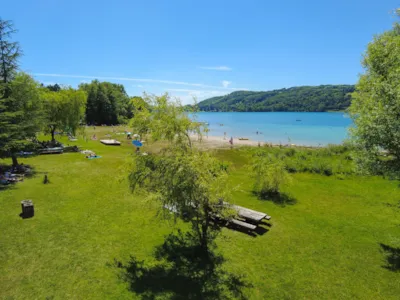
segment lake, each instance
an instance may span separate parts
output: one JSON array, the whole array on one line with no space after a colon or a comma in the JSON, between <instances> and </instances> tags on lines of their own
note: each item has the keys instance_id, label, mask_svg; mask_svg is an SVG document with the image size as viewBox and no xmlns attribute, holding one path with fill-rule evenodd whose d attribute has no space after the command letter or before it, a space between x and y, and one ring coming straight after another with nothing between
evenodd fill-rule
<instances>
[{"instance_id":1,"label":"lake","mask_svg":"<svg viewBox=\"0 0 400 300\"><path fill-rule=\"evenodd\" d=\"M209 136L223 136L225 131L228 137L244 137L255 141L287 144L288 143L300 145L310 145L314 146L332 144L341 144L347 137L347 129L352 125L352 121L347 114L339 112L235 112L201 112L197 114L197 121L209 123Z\"/></svg>"}]
</instances>

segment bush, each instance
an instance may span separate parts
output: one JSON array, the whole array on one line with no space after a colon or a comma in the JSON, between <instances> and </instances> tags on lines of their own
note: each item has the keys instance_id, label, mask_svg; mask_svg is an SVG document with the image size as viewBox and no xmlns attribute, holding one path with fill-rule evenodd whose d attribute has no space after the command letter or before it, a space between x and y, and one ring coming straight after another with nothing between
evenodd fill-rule
<instances>
[{"instance_id":1,"label":"bush","mask_svg":"<svg viewBox=\"0 0 400 300\"><path fill-rule=\"evenodd\" d=\"M288 157L293 157L296 153L296 149L292 148L289 148L286 152L285 150L285 155Z\"/></svg>"},{"instance_id":2,"label":"bush","mask_svg":"<svg viewBox=\"0 0 400 300\"><path fill-rule=\"evenodd\" d=\"M273 156L263 151L258 151L254 156L252 160L251 168L252 176L255 180L253 190L260 198L264 199L270 196L275 196L280 194L280 190L282 185L290 182L291 179L282 160L278 160Z\"/></svg>"}]
</instances>

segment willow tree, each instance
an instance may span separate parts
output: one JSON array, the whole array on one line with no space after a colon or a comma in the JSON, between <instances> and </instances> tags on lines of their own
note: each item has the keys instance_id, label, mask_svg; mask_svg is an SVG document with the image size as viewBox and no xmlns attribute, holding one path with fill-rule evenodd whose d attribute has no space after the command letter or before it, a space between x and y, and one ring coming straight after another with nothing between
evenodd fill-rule
<instances>
[{"instance_id":1,"label":"willow tree","mask_svg":"<svg viewBox=\"0 0 400 300\"><path fill-rule=\"evenodd\" d=\"M280 195L282 186L291 182L291 178L285 167L285 165L282 160L280 160L265 151L260 151L255 152L252 158L251 163L249 166L250 172L250 176L254 179L253 192L263 199L267 199L269 197L276 197Z\"/></svg>"},{"instance_id":2,"label":"willow tree","mask_svg":"<svg viewBox=\"0 0 400 300\"><path fill-rule=\"evenodd\" d=\"M361 170L370 173L390 173L396 176L400 176L400 74L400 25L396 22L393 29L375 37L368 47L364 57L363 64L365 72L360 78L353 96L350 112L355 126L351 130L351 136L357 147L356 156L356 160Z\"/></svg>"},{"instance_id":3,"label":"willow tree","mask_svg":"<svg viewBox=\"0 0 400 300\"><path fill-rule=\"evenodd\" d=\"M84 118L85 108L87 96L84 91L76 90L68 88L56 92L44 90L42 92L43 105L44 123L44 130L51 134L52 141L55 142L55 130L61 130L68 131L74 134L77 129Z\"/></svg>"},{"instance_id":4,"label":"willow tree","mask_svg":"<svg viewBox=\"0 0 400 300\"><path fill-rule=\"evenodd\" d=\"M141 106L135 106L136 110L132 122L134 132L146 137L146 142L163 141L163 145L160 153L147 155L137 154L133 155L132 169L129 177L132 190L136 191L141 190L159 202L161 207L173 210L177 216L192 224L192 235L203 250L207 251L219 230L220 226L218 219L227 219L230 212L222 203L229 195L226 185L226 172L224 167L214 158L205 152L201 152L193 146L191 139L193 134L197 140L201 137L201 124L193 121L193 116L189 116L179 102L173 101L167 94L160 97L152 96L145 96L146 105ZM151 106L151 111L146 108Z\"/></svg>"}]
</instances>

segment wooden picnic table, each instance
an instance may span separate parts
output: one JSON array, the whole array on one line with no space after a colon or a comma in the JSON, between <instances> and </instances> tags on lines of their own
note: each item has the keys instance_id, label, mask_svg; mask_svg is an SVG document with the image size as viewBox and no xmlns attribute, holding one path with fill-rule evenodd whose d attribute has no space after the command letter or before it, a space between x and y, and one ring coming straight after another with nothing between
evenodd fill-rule
<instances>
[{"instance_id":1,"label":"wooden picnic table","mask_svg":"<svg viewBox=\"0 0 400 300\"><path fill-rule=\"evenodd\" d=\"M265 213L260 212L243 207L236 205L231 205L231 207L237 211L239 216L245 219L251 220L256 222L258 223L262 221L263 219L267 219L267 220L271 219L271 217Z\"/></svg>"},{"instance_id":2,"label":"wooden picnic table","mask_svg":"<svg viewBox=\"0 0 400 300\"><path fill-rule=\"evenodd\" d=\"M263 219L267 219L267 220L271 219L271 217L264 213L253 210L243 207L237 205L233 205L229 203L225 202L223 204L232 208L237 211L239 217L240 217L246 220L250 220L256 223L260 223ZM231 223L249 230L255 230L257 226L245 222L234 218L230 220L228 220L230 224ZM179 212L176 206L165 204L164 208L174 213L178 213ZM213 216L217 219L219 219L218 216Z\"/></svg>"}]
</instances>

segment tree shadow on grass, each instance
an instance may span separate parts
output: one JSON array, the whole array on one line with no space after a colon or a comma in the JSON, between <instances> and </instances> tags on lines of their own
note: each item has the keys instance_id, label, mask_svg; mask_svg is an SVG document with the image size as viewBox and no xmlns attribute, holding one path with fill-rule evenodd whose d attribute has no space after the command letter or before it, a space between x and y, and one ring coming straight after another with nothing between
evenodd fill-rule
<instances>
[{"instance_id":1,"label":"tree shadow on grass","mask_svg":"<svg viewBox=\"0 0 400 300\"><path fill-rule=\"evenodd\" d=\"M293 205L297 203L297 199L296 199L292 196L286 193L264 193L254 192L253 190L253 195L254 195L260 200L266 201L270 201L277 205L284 207L287 205Z\"/></svg>"},{"instance_id":2,"label":"tree shadow on grass","mask_svg":"<svg viewBox=\"0 0 400 300\"><path fill-rule=\"evenodd\" d=\"M215 253L214 249L205 251L195 243L191 235L178 232L178 234L173 234L169 235L161 246L157 247L155 252L156 264L146 265L144 261L139 261L135 257L131 256L129 261L125 264L115 260L113 265L119 269L120 278L129 284L129 289L134 292L142 296L143 299L154 299L158 298L169 299L246 299L242 289L251 286L244 281L242 276L231 274L222 268L224 261L222 255Z\"/></svg>"},{"instance_id":3,"label":"tree shadow on grass","mask_svg":"<svg viewBox=\"0 0 400 300\"><path fill-rule=\"evenodd\" d=\"M391 271L395 272L399 272L400 270L400 248L395 248L381 243L380 245L384 253L385 251L387 264L383 267Z\"/></svg>"},{"instance_id":4,"label":"tree shadow on grass","mask_svg":"<svg viewBox=\"0 0 400 300\"><path fill-rule=\"evenodd\" d=\"M0 192L3 191L9 190L10 189L14 189L16 188L16 184L15 183L12 183L8 184L0 184Z\"/></svg>"}]
</instances>

